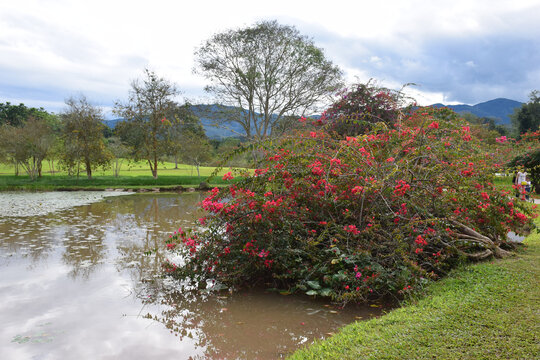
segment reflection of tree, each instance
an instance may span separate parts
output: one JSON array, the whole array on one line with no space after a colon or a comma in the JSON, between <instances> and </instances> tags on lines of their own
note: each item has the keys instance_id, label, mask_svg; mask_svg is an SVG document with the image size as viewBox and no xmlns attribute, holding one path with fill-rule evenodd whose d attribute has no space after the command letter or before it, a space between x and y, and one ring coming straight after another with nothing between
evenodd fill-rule
<instances>
[{"instance_id":1,"label":"reflection of tree","mask_svg":"<svg viewBox=\"0 0 540 360\"><path fill-rule=\"evenodd\" d=\"M92 205L77 208L75 217L69 217L67 220L63 243L65 250L62 256L62 259L66 265L73 266L68 275L73 278L80 277L84 279L88 279L89 275L103 262L107 251L104 241L105 235L105 230L101 224L96 224L96 220L94 217L94 210L99 208Z\"/></svg>"},{"instance_id":2,"label":"reflection of tree","mask_svg":"<svg viewBox=\"0 0 540 360\"><path fill-rule=\"evenodd\" d=\"M116 232L123 235L117 241L117 247L120 257L117 262L120 269L130 268L132 273L132 279L136 282L161 273L161 266L164 261L163 252L165 241L169 235L180 227L191 226L195 218L196 203L200 200L200 193L179 195L137 195L131 198L131 208L127 216L121 214L127 214L119 210L114 224Z\"/></svg>"},{"instance_id":3,"label":"reflection of tree","mask_svg":"<svg viewBox=\"0 0 540 360\"><path fill-rule=\"evenodd\" d=\"M0 218L0 239L3 239L0 243L0 248L3 253L18 253L24 251L25 255L29 257L34 266L39 261L44 259L52 252L55 242L48 240L54 236L51 230L51 225L54 221L47 217L16 217L14 218Z\"/></svg>"}]
</instances>

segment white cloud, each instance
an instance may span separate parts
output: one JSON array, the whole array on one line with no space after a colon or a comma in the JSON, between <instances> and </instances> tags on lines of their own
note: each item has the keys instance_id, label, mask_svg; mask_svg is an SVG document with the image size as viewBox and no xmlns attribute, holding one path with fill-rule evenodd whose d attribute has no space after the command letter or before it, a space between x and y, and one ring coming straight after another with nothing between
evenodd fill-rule
<instances>
[{"instance_id":1,"label":"white cloud","mask_svg":"<svg viewBox=\"0 0 540 360\"><path fill-rule=\"evenodd\" d=\"M465 0L443 1L342 1L334 4L323 1L301 1L279 0L263 3L244 0L192 2L164 1L81 1L59 0L55 1L23 0L0 2L0 91L1 101L28 97L31 92L49 92L49 97L40 97L44 102L59 102L73 93L82 91L109 107L113 100L126 96L131 80L139 76L146 65L184 88L186 97L201 98L205 81L192 73L194 49L213 34L228 29L246 26L263 19L277 19L281 22L296 26L302 33L313 37L318 45L326 48L326 54L349 73L357 73L368 79L385 71L386 67L397 62L405 69L419 71L425 66L419 59L424 55L422 44L448 38L457 39L480 38L498 33L537 38L540 34L540 1L474 1ZM360 62L353 64L345 62L353 56L362 57L378 68L377 74ZM465 64L469 68L481 66L476 59L469 58ZM374 43L387 54L374 51ZM387 57L391 52L401 58ZM399 82L393 75L387 79ZM407 83L417 79L401 79Z\"/></svg>"}]
</instances>

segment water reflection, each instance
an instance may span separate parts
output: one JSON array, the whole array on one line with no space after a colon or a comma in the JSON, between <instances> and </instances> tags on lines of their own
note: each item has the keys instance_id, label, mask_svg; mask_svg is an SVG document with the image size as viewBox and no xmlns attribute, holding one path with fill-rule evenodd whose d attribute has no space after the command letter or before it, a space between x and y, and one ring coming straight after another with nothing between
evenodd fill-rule
<instances>
[{"instance_id":1,"label":"water reflection","mask_svg":"<svg viewBox=\"0 0 540 360\"><path fill-rule=\"evenodd\" d=\"M323 302L314 302L309 299L256 292L214 295L179 293L172 280L161 277L161 265L164 259L163 244L168 235L177 228L190 226L197 217L196 204L202 199L199 193L182 194L140 194L114 198L41 216L27 217L0 217L0 295L4 300L0 305L0 316L4 324L0 331L0 358L153 358L164 356L199 359L208 358L276 358L315 338L322 337L359 316L368 317L380 313L380 308L360 308L336 309Z\"/></svg>"}]
</instances>

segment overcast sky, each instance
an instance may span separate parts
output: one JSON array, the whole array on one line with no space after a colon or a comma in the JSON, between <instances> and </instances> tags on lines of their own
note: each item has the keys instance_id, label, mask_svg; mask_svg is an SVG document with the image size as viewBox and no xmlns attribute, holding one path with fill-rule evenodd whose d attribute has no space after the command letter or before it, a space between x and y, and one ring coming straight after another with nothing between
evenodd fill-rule
<instances>
[{"instance_id":1,"label":"overcast sky","mask_svg":"<svg viewBox=\"0 0 540 360\"><path fill-rule=\"evenodd\" d=\"M131 81L141 76L145 66L176 83L186 98L196 102L212 102L211 98L203 91L205 80L192 72L194 49L213 34L226 30L248 26L260 20L276 20L280 23L294 26L303 34L312 38L317 46L323 48L327 57L343 69L349 82L376 79L383 85L398 89L404 83L416 83L410 90L419 103L425 105L437 102L474 104L499 97L525 101L531 90L540 88L540 0L486 1L471 0L433 1L372 1L280 1L212 1L152 1L0 0L0 102L22 103L56 112L62 111L66 97L83 93L95 104L110 110L114 101L126 99Z\"/></svg>"}]
</instances>

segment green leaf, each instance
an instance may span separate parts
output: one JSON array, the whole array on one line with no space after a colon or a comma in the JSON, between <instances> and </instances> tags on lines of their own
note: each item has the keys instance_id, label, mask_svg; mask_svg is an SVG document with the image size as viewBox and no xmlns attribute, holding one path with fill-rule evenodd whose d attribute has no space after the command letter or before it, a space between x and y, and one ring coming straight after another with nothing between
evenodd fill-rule
<instances>
[{"instance_id":1,"label":"green leaf","mask_svg":"<svg viewBox=\"0 0 540 360\"><path fill-rule=\"evenodd\" d=\"M330 296L332 291L330 288L324 288L318 292L322 296Z\"/></svg>"},{"instance_id":2,"label":"green leaf","mask_svg":"<svg viewBox=\"0 0 540 360\"><path fill-rule=\"evenodd\" d=\"M321 287L318 281L307 281L307 284L313 289L317 290L321 289Z\"/></svg>"},{"instance_id":3,"label":"green leaf","mask_svg":"<svg viewBox=\"0 0 540 360\"><path fill-rule=\"evenodd\" d=\"M310 290L305 293L310 296L314 296L318 294L319 293L315 290Z\"/></svg>"}]
</instances>

